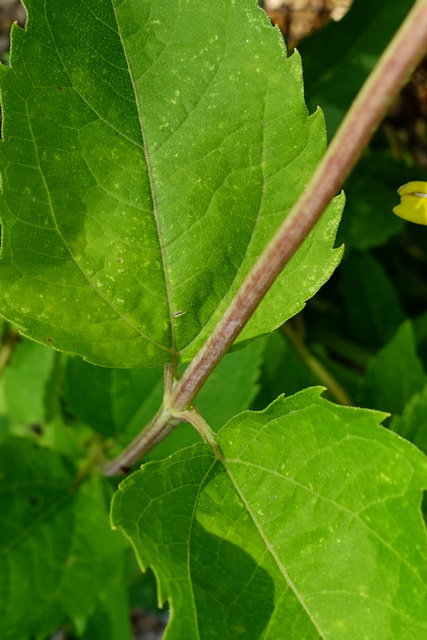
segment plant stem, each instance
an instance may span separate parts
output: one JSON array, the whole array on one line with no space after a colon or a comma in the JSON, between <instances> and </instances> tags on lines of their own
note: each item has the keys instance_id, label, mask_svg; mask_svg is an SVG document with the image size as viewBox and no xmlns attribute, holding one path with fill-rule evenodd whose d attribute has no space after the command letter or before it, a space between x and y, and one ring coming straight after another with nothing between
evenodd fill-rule
<instances>
[{"instance_id":1,"label":"plant stem","mask_svg":"<svg viewBox=\"0 0 427 640\"><path fill-rule=\"evenodd\" d=\"M238 336L277 277L308 235L330 202L339 190L381 121L393 98L398 92L427 49L427 0L418 0L359 93L312 178L294 207L250 271L210 336L193 359L178 382L173 386L158 413L142 432L107 468L106 472L111 475L127 469L182 421L198 392L210 374Z\"/></svg>"},{"instance_id":2,"label":"plant stem","mask_svg":"<svg viewBox=\"0 0 427 640\"><path fill-rule=\"evenodd\" d=\"M135 462L149 451L162 440L183 420L180 416L176 416L172 414L168 407L163 404L153 418L135 439L115 458L104 468L104 473L108 476L113 476L121 474L126 474Z\"/></svg>"},{"instance_id":3,"label":"plant stem","mask_svg":"<svg viewBox=\"0 0 427 640\"><path fill-rule=\"evenodd\" d=\"M190 410L184 411L181 415L183 420L192 424L207 443L211 446L215 453L218 459L222 457L220 450L215 438L215 434L207 423L198 411L194 407Z\"/></svg>"}]
</instances>

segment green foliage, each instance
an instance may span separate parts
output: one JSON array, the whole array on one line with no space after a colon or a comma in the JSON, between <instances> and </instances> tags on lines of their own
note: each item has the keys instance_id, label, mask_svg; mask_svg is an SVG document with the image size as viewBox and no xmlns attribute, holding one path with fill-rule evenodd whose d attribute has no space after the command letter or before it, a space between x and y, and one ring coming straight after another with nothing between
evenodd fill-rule
<instances>
[{"instance_id":1,"label":"green foliage","mask_svg":"<svg viewBox=\"0 0 427 640\"><path fill-rule=\"evenodd\" d=\"M156 601L171 605L167 640L417 640L427 635L427 539L420 506L427 479L427 449L427 229L412 229L391 214L399 184L424 174L394 158L381 131L346 185L348 205L337 241L348 247L342 266L304 309L305 304L331 275L343 252L333 246L343 199L335 199L240 334L238 348L223 358L195 398L197 424L208 440L185 421L145 456L142 468L124 479L119 489L103 476L104 465L144 430L163 402L164 364L179 362L177 377L209 336L243 279L304 188L325 149L325 128L317 103L324 107L331 136L362 82L413 2L355 0L347 17L301 43L309 115L305 105L299 53L287 57L283 41L253 0L116 0L26 1L29 16L26 31L13 27L11 68L0 67L3 126L0 150L2 240L0 282L0 356L0 640L50 640L56 630L70 640L131 640L130 608L156 609ZM112 532L107 513L113 493L112 524L124 532ZM272 334L273 330L299 311L297 318Z\"/></svg>"},{"instance_id":2,"label":"green foliage","mask_svg":"<svg viewBox=\"0 0 427 640\"><path fill-rule=\"evenodd\" d=\"M415 393L421 391L427 382L426 374L419 358L416 353L416 347L412 328L410 323L404 323L394 337L384 348L380 350L376 359L371 362L366 374L365 385L366 400L368 405L381 410L399 414L403 412L406 405Z\"/></svg>"},{"instance_id":3,"label":"green foliage","mask_svg":"<svg viewBox=\"0 0 427 640\"><path fill-rule=\"evenodd\" d=\"M427 389L425 386L421 393L415 393L407 404L403 412L402 416L397 415L393 417L390 428L403 437L411 441L425 453L427 454Z\"/></svg>"},{"instance_id":4,"label":"green foliage","mask_svg":"<svg viewBox=\"0 0 427 640\"><path fill-rule=\"evenodd\" d=\"M371 149L363 157L345 185L347 199L346 214L343 218L338 234L338 241L345 243L347 249L356 249L362 251L384 245L391 237L401 234L405 227L404 221L396 216L390 216L390 211L396 205L397 197L395 190L390 188L391 184L398 186L415 179L414 174L414 167L407 167L403 162L399 162L394 158L390 157L390 153L379 148ZM418 169L415 173L422 173Z\"/></svg>"},{"instance_id":5,"label":"green foliage","mask_svg":"<svg viewBox=\"0 0 427 640\"><path fill-rule=\"evenodd\" d=\"M349 329L353 337L372 347L381 347L393 336L405 317L396 293L381 264L370 253L350 253L343 262L341 283L345 312Z\"/></svg>"},{"instance_id":6,"label":"green foliage","mask_svg":"<svg viewBox=\"0 0 427 640\"><path fill-rule=\"evenodd\" d=\"M275 332L267 339L261 377L261 388L254 404L257 409L263 409L276 399L279 395L283 394L290 395L303 388L315 385L318 381L315 375L310 372L293 348L287 339L283 332Z\"/></svg>"},{"instance_id":7,"label":"green foliage","mask_svg":"<svg viewBox=\"0 0 427 640\"><path fill-rule=\"evenodd\" d=\"M5 373L3 381L3 391L8 415L14 421L22 423L39 423L45 420L47 411L46 402L47 388L54 366L55 354L51 349L26 340L15 349L12 360Z\"/></svg>"},{"instance_id":8,"label":"green foliage","mask_svg":"<svg viewBox=\"0 0 427 640\"><path fill-rule=\"evenodd\" d=\"M122 540L108 528L107 503L102 478L95 479L80 486L75 485L75 472L69 461L63 459L55 452L41 448L27 439L8 437L0 441L0 464L2 483L0 498L0 576L0 637L5 640L45 636L57 626L70 622L78 627L81 620L85 620L97 601L113 581L120 581L124 565L124 549Z\"/></svg>"},{"instance_id":9,"label":"green foliage","mask_svg":"<svg viewBox=\"0 0 427 640\"><path fill-rule=\"evenodd\" d=\"M288 628L294 638L325 638L351 640L358 636L381 640L422 638L427 629L424 609L427 587L420 574L425 564L427 537L419 511L421 492L427 481L427 462L420 452L377 425L379 414L335 406L319 398L319 390L312 389L287 399L280 398L263 413L244 413L230 421L219 433L220 454L216 457L207 444L196 445L160 462L149 464L125 480L113 500L112 520L130 539L143 566L152 565L158 575L160 600L170 599L174 612L167 636L170 640L184 638L280 638Z\"/></svg>"},{"instance_id":10,"label":"green foliage","mask_svg":"<svg viewBox=\"0 0 427 640\"><path fill-rule=\"evenodd\" d=\"M128 613L128 604L125 592L122 585L118 582L111 582L105 591L101 593L94 612L89 618L85 630L81 636L82 640L130 640L131 636L130 623Z\"/></svg>"},{"instance_id":11,"label":"green foliage","mask_svg":"<svg viewBox=\"0 0 427 640\"><path fill-rule=\"evenodd\" d=\"M113 367L155 366L169 361L173 352L188 361L206 339L257 257L297 199L325 150L325 128L320 110L309 118L304 102L301 65L298 53L287 60L283 41L253 0L219 1L194 7L193 3L137 1L100 3L96 0L65 4L60 0L49 0L41 14L36 0L28 0L29 21L25 32L15 26L10 67L1 67L2 100L5 114L0 157L0 170L3 177L2 202L3 242L0 273L2 313L27 336L65 351L81 354L96 364ZM269 332L300 310L338 265L341 251L331 251L343 202L336 201L269 293L238 340L246 340Z\"/></svg>"}]
</instances>

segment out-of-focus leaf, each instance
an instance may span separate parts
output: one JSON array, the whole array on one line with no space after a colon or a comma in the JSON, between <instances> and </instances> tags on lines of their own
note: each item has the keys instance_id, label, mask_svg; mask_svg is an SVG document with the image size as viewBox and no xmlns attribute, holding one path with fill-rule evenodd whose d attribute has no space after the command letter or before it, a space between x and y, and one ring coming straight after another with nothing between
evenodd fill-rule
<instances>
[{"instance_id":1,"label":"out-of-focus leaf","mask_svg":"<svg viewBox=\"0 0 427 640\"><path fill-rule=\"evenodd\" d=\"M52 349L25 339L16 347L11 360L5 371L3 382L5 400L7 412L11 419L25 424L45 422L48 398L47 393L47 387L54 368L56 354Z\"/></svg>"},{"instance_id":2,"label":"out-of-focus leaf","mask_svg":"<svg viewBox=\"0 0 427 640\"><path fill-rule=\"evenodd\" d=\"M0 576L0 637L4 640L29 640L35 636L44 637L54 631L59 625L71 621L81 626L110 582L118 578L123 571L124 553L123 541L110 530L102 479L87 482L78 488L73 488L75 472L66 461L53 451L39 447L31 440L7 436L0 444Z\"/></svg>"},{"instance_id":3,"label":"out-of-focus leaf","mask_svg":"<svg viewBox=\"0 0 427 640\"><path fill-rule=\"evenodd\" d=\"M427 387L425 387L421 393L416 393L410 400L404 410L402 416L396 416L391 420L390 428L397 433L413 443L427 455Z\"/></svg>"},{"instance_id":4,"label":"out-of-focus leaf","mask_svg":"<svg viewBox=\"0 0 427 640\"><path fill-rule=\"evenodd\" d=\"M130 606L133 608L142 608L154 611L158 610L157 603L157 585L155 577L150 569L142 573L136 557L132 550L130 557L129 577L128 579L130 584L129 593Z\"/></svg>"},{"instance_id":5,"label":"out-of-focus leaf","mask_svg":"<svg viewBox=\"0 0 427 640\"><path fill-rule=\"evenodd\" d=\"M414 319L413 324L414 333L417 347L417 351L419 355L423 362L424 367L427 368L427 312L420 315Z\"/></svg>"},{"instance_id":6,"label":"out-of-focus leaf","mask_svg":"<svg viewBox=\"0 0 427 640\"><path fill-rule=\"evenodd\" d=\"M332 358L322 344L303 344L307 351L307 357L311 361L312 369L302 358L284 332L276 332L268 338L262 369L261 389L252 407L257 410L263 409L274 400L273 393L289 395L302 390L308 386L321 384L325 386L325 397L346 404L357 404L361 398L362 376L358 370L347 368ZM334 393L330 392L330 378L333 378ZM336 394L337 387L340 387L338 398ZM349 397L344 399L344 394Z\"/></svg>"},{"instance_id":7,"label":"out-of-focus leaf","mask_svg":"<svg viewBox=\"0 0 427 640\"><path fill-rule=\"evenodd\" d=\"M116 581L111 582L105 591L100 595L94 611L89 618L85 627L83 634L79 636L82 640L131 640L132 636L131 633L129 611L129 604L126 595L126 584L124 581L124 576L117 573L117 577Z\"/></svg>"},{"instance_id":8,"label":"out-of-focus leaf","mask_svg":"<svg viewBox=\"0 0 427 640\"><path fill-rule=\"evenodd\" d=\"M150 565L157 575L160 601L170 600L173 612L167 634L168 640L211 638L263 640L354 640L361 637L371 640L412 640L426 635L425 603L427 596L425 569L427 537L420 511L422 489L427 486L427 461L417 449L377 424L382 415L364 410L339 407L319 398L319 390L311 389L286 399L280 398L261 414L246 412L231 420L219 433L220 453L214 454L207 444L195 445L159 462L149 463L122 482L112 504L112 521L131 540L142 566Z\"/></svg>"},{"instance_id":9,"label":"out-of-focus leaf","mask_svg":"<svg viewBox=\"0 0 427 640\"><path fill-rule=\"evenodd\" d=\"M271 403L281 394L290 395L310 386L318 384L318 380L302 361L284 334L279 329L267 338L261 372L260 387L253 409L263 409Z\"/></svg>"},{"instance_id":10,"label":"out-of-focus leaf","mask_svg":"<svg viewBox=\"0 0 427 640\"><path fill-rule=\"evenodd\" d=\"M417 355L413 329L409 321L403 324L389 343L379 351L378 356L369 364L365 379L365 404L373 408L392 413L402 414L407 404L414 394L422 390L426 384L427 380L421 361Z\"/></svg>"},{"instance_id":11,"label":"out-of-focus leaf","mask_svg":"<svg viewBox=\"0 0 427 640\"><path fill-rule=\"evenodd\" d=\"M392 237L402 232L405 227L405 222L392 213L392 209L400 201L396 190L404 183L414 179L419 170L407 166L402 162L398 162L386 153L371 148L361 159L349 178L344 187L346 194L346 208L337 236L339 243L344 243L347 249L365 250L383 245Z\"/></svg>"},{"instance_id":12,"label":"out-of-focus leaf","mask_svg":"<svg viewBox=\"0 0 427 640\"><path fill-rule=\"evenodd\" d=\"M405 316L393 287L381 263L368 253L351 252L346 258L342 265L341 274L341 286L347 323L353 338L370 347L379 347L389 342L401 324L405 320Z\"/></svg>"},{"instance_id":13,"label":"out-of-focus leaf","mask_svg":"<svg viewBox=\"0 0 427 640\"><path fill-rule=\"evenodd\" d=\"M326 370L336 381L345 392L351 404L357 406L361 406L363 397L363 374L353 362L344 364L340 358L333 352L329 353L327 349L321 344L313 344L312 349L313 355L316 357ZM337 401L336 396L324 393L327 398Z\"/></svg>"}]
</instances>

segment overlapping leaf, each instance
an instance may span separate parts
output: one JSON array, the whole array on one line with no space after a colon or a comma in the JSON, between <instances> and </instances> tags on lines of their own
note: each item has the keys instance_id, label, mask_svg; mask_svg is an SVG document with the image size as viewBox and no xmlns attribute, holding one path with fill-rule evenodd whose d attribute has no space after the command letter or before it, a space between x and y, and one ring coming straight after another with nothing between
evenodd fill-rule
<instances>
[{"instance_id":1,"label":"overlapping leaf","mask_svg":"<svg viewBox=\"0 0 427 640\"><path fill-rule=\"evenodd\" d=\"M73 2L27 0L28 20L26 30L13 28L11 68L1 67L1 88L4 122L0 156L2 195L0 205L3 224L2 259L0 263L1 311L33 339L83 356L98 364L123 367L153 366L170 360L172 351L187 361L203 343L263 247L291 208L325 149L325 131L320 111L309 118L304 104L301 65L297 53L287 60L282 39L253 0L213 0L208 3L176 0L77 0ZM341 204L336 201L297 254L244 331L242 341L269 332L301 308L330 275L341 255L332 249Z\"/></svg>"},{"instance_id":2,"label":"overlapping leaf","mask_svg":"<svg viewBox=\"0 0 427 640\"><path fill-rule=\"evenodd\" d=\"M427 595L427 538L420 511L422 489L427 486L427 463L425 457L408 443L377 425L383 414L333 405L319 398L319 390L311 389L286 399L280 398L263 413L245 413L233 419L219 433L220 454L216 456L207 445L199 444L159 462L150 463L124 481L113 501L112 522L123 530L134 545L142 566L151 565L158 576L160 600L170 599L173 613L166 637L170 640L219 638L224 639L355 640L413 640L427 634L425 607Z\"/></svg>"}]
</instances>

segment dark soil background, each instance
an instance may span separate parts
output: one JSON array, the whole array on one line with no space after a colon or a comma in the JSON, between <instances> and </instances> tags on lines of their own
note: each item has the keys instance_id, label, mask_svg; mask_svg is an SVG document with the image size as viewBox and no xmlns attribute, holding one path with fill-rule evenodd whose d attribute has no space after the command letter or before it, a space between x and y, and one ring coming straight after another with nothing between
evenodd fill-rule
<instances>
[{"instance_id":1,"label":"dark soil background","mask_svg":"<svg viewBox=\"0 0 427 640\"><path fill-rule=\"evenodd\" d=\"M9 32L14 21L18 22L21 26L25 26L26 12L19 0L0 0L0 58L2 62L7 61L4 56L9 52L10 45Z\"/></svg>"}]
</instances>

